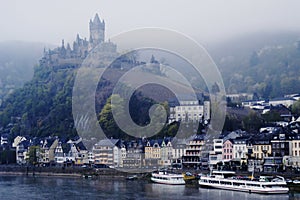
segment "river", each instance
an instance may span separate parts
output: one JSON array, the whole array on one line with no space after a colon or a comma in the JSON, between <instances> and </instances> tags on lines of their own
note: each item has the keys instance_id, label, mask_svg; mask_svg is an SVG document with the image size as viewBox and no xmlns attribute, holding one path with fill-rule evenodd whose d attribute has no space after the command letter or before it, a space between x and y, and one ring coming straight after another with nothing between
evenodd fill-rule
<instances>
[{"instance_id":1,"label":"river","mask_svg":"<svg viewBox=\"0 0 300 200\"><path fill-rule=\"evenodd\" d=\"M68 177L37 177L15 176L2 176L0 178L0 200L31 199L59 199L64 200L73 199L88 199L129 200L133 199L150 200L159 200L157 199L173 200L178 199L183 200L187 199L210 200L218 199L227 200L240 200L244 199L255 200L283 200L300 199L300 193L292 192L285 195L270 195L250 194L246 193L212 189L206 189L189 186L181 185L176 186L156 184L144 180L126 181L125 178L113 179L106 178L93 180L93 179L76 178Z\"/></svg>"}]
</instances>

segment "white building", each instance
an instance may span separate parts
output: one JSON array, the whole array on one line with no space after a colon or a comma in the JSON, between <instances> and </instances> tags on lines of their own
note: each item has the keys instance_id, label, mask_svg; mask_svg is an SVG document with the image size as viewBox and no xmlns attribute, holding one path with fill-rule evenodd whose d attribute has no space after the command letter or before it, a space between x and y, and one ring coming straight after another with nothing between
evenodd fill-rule
<instances>
[{"instance_id":1,"label":"white building","mask_svg":"<svg viewBox=\"0 0 300 200\"><path fill-rule=\"evenodd\" d=\"M93 151L92 149L94 156L95 164L104 164L108 166L118 166L119 164L119 155L120 157L121 153L119 153L119 148L116 146L119 140L117 139L104 139L102 140L101 140L93 146Z\"/></svg>"},{"instance_id":2,"label":"white building","mask_svg":"<svg viewBox=\"0 0 300 200\"><path fill-rule=\"evenodd\" d=\"M171 142L169 141L166 143L163 139L161 146L161 156L160 165L163 166L170 166L172 162L172 148L173 150Z\"/></svg>"},{"instance_id":3,"label":"white building","mask_svg":"<svg viewBox=\"0 0 300 200\"><path fill-rule=\"evenodd\" d=\"M185 139L181 139L173 138L172 143L172 157L174 161L180 159L186 154L186 150L187 142Z\"/></svg>"},{"instance_id":4,"label":"white building","mask_svg":"<svg viewBox=\"0 0 300 200\"><path fill-rule=\"evenodd\" d=\"M288 108L289 107L294 103L297 101L293 98L290 98L284 97L282 98L277 98L269 100L269 104L273 106L281 105L281 104Z\"/></svg>"},{"instance_id":5,"label":"white building","mask_svg":"<svg viewBox=\"0 0 300 200\"><path fill-rule=\"evenodd\" d=\"M248 150L247 147L247 140L243 138L244 139L240 138L235 138L237 139L233 140L233 159L236 160L240 160L238 161L245 160L247 157Z\"/></svg>"},{"instance_id":6,"label":"white building","mask_svg":"<svg viewBox=\"0 0 300 200\"><path fill-rule=\"evenodd\" d=\"M213 139L213 150L209 152L209 167L212 167L223 160L223 139Z\"/></svg>"},{"instance_id":7,"label":"white building","mask_svg":"<svg viewBox=\"0 0 300 200\"><path fill-rule=\"evenodd\" d=\"M58 164L63 164L65 161L65 157L63 152L62 143L60 142L58 142L58 144L56 148L55 147L54 156L55 162Z\"/></svg>"},{"instance_id":8,"label":"white building","mask_svg":"<svg viewBox=\"0 0 300 200\"><path fill-rule=\"evenodd\" d=\"M204 102L204 105L200 105L198 101L180 101L179 104L181 104L170 108L169 124L175 121L192 122L198 122L203 120L203 118L206 120L210 119L210 103L207 101Z\"/></svg>"},{"instance_id":9,"label":"white building","mask_svg":"<svg viewBox=\"0 0 300 200\"><path fill-rule=\"evenodd\" d=\"M291 151L291 156L290 161L291 159L291 165L295 167L300 167L300 136L297 135L291 142L291 147L290 145Z\"/></svg>"}]
</instances>

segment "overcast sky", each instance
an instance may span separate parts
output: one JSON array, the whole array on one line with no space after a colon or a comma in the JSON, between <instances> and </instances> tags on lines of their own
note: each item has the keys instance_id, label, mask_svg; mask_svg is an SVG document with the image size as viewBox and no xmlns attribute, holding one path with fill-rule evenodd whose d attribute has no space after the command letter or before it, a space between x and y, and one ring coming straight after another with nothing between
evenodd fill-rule
<instances>
[{"instance_id":1,"label":"overcast sky","mask_svg":"<svg viewBox=\"0 0 300 200\"><path fill-rule=\"evenodd\" d=\"M95 13L99 13L100 17L106 21L106 36L107 38L118 33L136 28L147 27L161 27L175 30L186 34L201 42L206 42L217 41L238 36L247 33L266 31L300 31L300 1L296 0L229 0L224 1L209 0L205 1L197 0L128 0L89 0L85 1L65 0L1 0L0 15L0 41L13 40L18 40L42 42L56 44L60 44L63 38L68 42L73 42L78 32L81 37L89 38L88 31L88 23L90 19L94 17Z\"/></svg>"}]
</instances>

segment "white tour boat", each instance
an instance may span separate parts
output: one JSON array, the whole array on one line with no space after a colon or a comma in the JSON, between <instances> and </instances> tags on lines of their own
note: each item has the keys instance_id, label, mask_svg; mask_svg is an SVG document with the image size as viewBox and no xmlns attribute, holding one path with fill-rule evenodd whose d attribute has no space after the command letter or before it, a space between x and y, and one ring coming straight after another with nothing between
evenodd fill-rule
<instances>
[{"instance_id":1,"label":"white tour boat","mask_svg":"<svg viewBox=\"0 0 300 200\"><path fill-rule=\"evenodd\" d=\"M156 183L166 184L175 185L184 185L185 183L184 179L183 178L183 174L176 174L165 172L153 172L151 177L151 181L152 181Z\"/></svg>"},{"instance_id":2,"label":"white tour boat","mask_svg":"<svg viewBox=\"0 0 300 200\"><path fill-rule=\"evenodd\" d=\"M225 171L213 171L212 175L201 176L199 180L199 185L202 187L208 187L229 190L247 192L251 193L272 194L284 194L289 192L289 189L285 180L283 177L278 176L275 178L264 176L260 176L259 179L249 178L245 178L234 176L233 172Z\"/></svg>"}]
</instances>

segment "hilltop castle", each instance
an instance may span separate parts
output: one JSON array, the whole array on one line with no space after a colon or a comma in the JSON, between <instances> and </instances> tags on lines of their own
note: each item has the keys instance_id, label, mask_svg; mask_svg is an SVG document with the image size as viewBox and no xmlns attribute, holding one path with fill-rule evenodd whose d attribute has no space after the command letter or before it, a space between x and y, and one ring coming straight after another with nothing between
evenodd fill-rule
<instances>
[{"instance_id":1,"label":"hilltop castle","mask_svg":"<svg viewBox=\"0 0 300 200\"><path fill-rule=\"evenodd\" d=\"M70 44L65 45L64 40L62 40L61 46L56 48L52 50L49 49L48 51L44 50L44 57L40 60L40 64L44 65L53 66L59 66L66 65L70 66L75 67L79 66L93 48L98 47L101 52L107 57L116 57L117 53L116 49L116 45L109 41L105 43L105 22L99 18L97 13L92 21L92 18L89 23L89 29L90 35L89 40L80 38L78 33L76 39L73 43L73 47L71 48Z\"/></svg>"}]
</instances>

